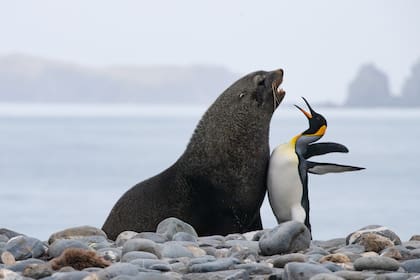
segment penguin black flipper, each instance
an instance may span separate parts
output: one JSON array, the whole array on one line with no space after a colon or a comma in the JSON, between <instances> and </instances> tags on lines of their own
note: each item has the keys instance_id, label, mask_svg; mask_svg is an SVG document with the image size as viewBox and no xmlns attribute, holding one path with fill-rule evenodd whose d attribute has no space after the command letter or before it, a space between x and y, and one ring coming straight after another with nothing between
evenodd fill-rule
<instances>
[{"instance_id":1,"label":"penguin black flipper","mask_svg":"<svg viewBox=\"0 0 420 280\"><path fill-rule=\"evenodd\" d=\"M306 151L303 155L304 158L307 159L311 157L325 154L330 153L337 152L344 153L348 153L349 151L346 146L343 145L338 143L330 142L322 142L324 143L319 143L309 144L307 147Z\"/></svg>"},{"instance_id":2,"label":"penguin black flipper","mask_svg":"<svg viewBox=\"0 0 420 280\"><path fill-rule=\"evenodd\" d=\"M356 171L365 169L366 168L353 166L328 163L321 163L309 161L307 161L306 164L307 169L309 173L321 175L329 173L339 173L343 172Z\"/></svg>"}]
</instances>

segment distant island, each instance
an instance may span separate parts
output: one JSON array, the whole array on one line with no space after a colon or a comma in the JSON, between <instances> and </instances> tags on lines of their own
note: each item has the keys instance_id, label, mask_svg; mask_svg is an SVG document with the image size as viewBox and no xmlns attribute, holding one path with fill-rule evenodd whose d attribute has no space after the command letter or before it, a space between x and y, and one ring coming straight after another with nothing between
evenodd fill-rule
<instances>
[{"instance_id":1,"label":"distant island","mask_svg":"<svg viewBox=\"0 0 420 280\"><path fill-rule=\"evenodd\" d=\"M411 107L420 106L420 61L412 67L410 76L405 82L399 95L393 95L390 90L388 76L382 71L372 64L363 65L359 70L355 78L350 84L348 88L348 94L344 106L355 107L390 107L394 106L403 107Z\"/></svg>"},{"instance_id":2,"label":"distant island","mask_svg":"<svg viewBox=\"0 0 420 280\"><path fill-rule=\"evenodd\" d=\"M242 73L234 73L223 67L203 65L187 66L119 66L101 68L87 67L19 54L0 56L0 102L27 103L143 103L155 103L202 104L212 102L225 87L240 77ZM349 85L346 99L343 105L323 101L322 105L333 107L341 106L350 107L387 107L420 106L420 60L412 67L410 75L406 81L399 95L395 95L390 92L388 76L382 71L372 64L363 65Z\"/></svg>"}]
</instances>

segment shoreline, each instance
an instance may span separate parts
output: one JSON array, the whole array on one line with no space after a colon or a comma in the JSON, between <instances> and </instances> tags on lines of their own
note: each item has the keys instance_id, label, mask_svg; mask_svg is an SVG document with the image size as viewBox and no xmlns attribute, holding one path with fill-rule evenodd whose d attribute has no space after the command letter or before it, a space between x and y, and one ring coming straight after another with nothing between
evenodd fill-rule
<instances>
[{"instance_id":1,"label":"shoreline","mask_svg":"<svg viewBox=\"0 0 420 280\"><path fill-rule=\"evenodd\" d=\"M131 231L122 232L115 241L108 240L106 234L98 228L87 226L66 229L52 234L46 242L10 230L0 229L0 273L7 279L25 279L24 277L53 280L74 279L96 280L119 279L297 279L407 279L411 277L420 277L420 235L414 235L407 241L401 240L396 233L383 226L369 226L353 232L344 237L327 240L312 240L308 229L301 223L290 221L269 229L247 233L199 237L191 226L175 218L168 218L159 224L156 231L139 233Z\"/></svg>"}]
</instances>

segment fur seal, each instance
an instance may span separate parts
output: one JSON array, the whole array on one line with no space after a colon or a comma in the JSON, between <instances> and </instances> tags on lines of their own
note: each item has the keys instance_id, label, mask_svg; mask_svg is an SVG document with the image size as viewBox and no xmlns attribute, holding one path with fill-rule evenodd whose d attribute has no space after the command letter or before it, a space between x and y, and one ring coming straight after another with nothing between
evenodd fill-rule
<instances>
[{"instance_id":1,"label":"fur seal","mask_svg":"<svg viewBox=\"0 0 420 280\"><path fill-rule=\"evenodd\" d=\"M102 228L111 239L115 239L121 231L131 230L139 232L155 230L159 222L169 217L176 217L192 225L200 236L218 234L241 233L261 229L262 225L259 211L265 195L268 162L270 157L269 144L269 126L273 113L284 97L285 91L279 87L283 80L283 69L272 71L257 71L243 77L226 89L207 110L198 124L185 151L175 163L163 172L134 186L119 199L111 211Z\"/></svg>"}]
</instances>

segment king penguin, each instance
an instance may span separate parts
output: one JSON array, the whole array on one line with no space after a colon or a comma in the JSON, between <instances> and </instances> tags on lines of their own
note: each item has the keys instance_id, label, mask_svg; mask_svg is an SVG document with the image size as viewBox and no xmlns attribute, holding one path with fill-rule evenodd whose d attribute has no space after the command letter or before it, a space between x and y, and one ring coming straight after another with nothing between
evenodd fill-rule
<instances>
[{"instance_id":1,"label":"king penguin","mask_svg":"<svg viewBox=\"0 0 420 280\"><path fill-rule=\"evenodd\" d=\"M320 143L312 143L318 140L325 134L327 127L327 122L324 117L313 110L305 98L302 97L309 109L309 113L296 105L295 106L309 119L309 128L291 139L288 143L281 144L273 150L269 163L267 179L268 196L271 207L278 223L294 220L304 223L311 232L311 227L309 216L308 177L308 173L319 174L335 173L360 170L365 168L352 166L329 163L319 163L306 160L313 156L336 152L347 153L348 149L342 144L330 142Z\"/></svg>"}]
</instances>

